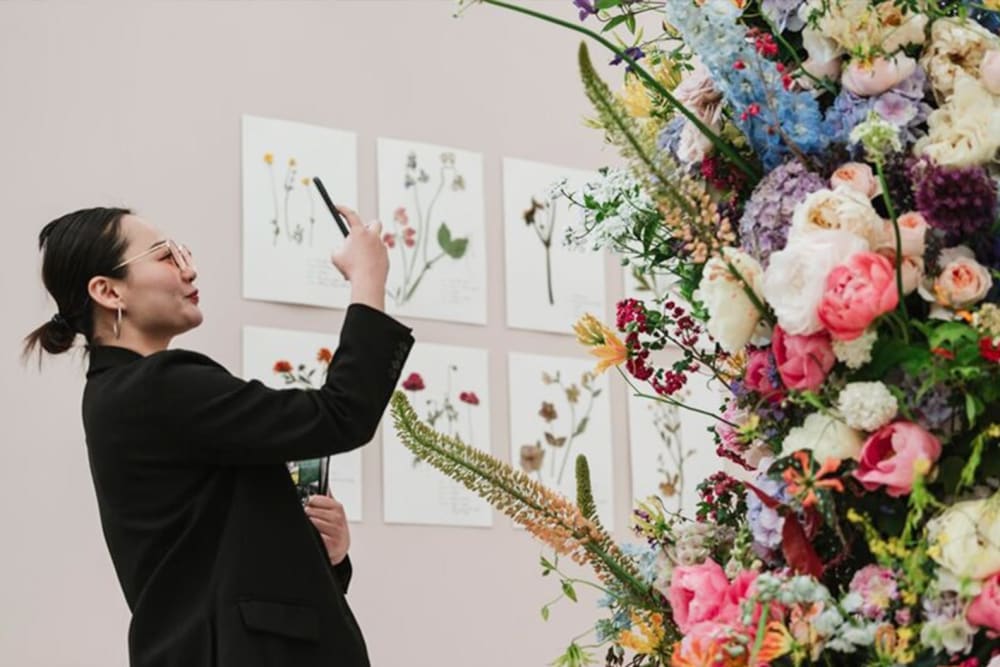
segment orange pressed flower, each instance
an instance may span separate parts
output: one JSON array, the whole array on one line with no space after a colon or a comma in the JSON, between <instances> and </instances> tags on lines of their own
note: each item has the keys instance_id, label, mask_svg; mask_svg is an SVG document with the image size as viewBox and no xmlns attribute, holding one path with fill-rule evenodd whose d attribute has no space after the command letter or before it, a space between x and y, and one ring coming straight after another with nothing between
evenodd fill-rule
<instances>
[{"instance_id":1,"label":"orange pressed flower","mask_svg":"<svg viewBox=\"0 0 1000 667\"><path fill-rule=\"evenodd\" d=\"M274 373L288 373L292 372L293 368L292 364L288 361L284 360L280 360L275 363L273 369Z\"/></svg>"},{"instance_id":2,"label":"orange pressed flower","mask_svg":"<svg viewBox=\"0 0 1000 667\"><path fill-rule=\"evenodd\" d=\"M791 466L785 469L782 476L787 485L788 492L794 497L799 498L804 508L810 507L817 504L816 489L826 488L838 492L844 492L843 484L840 479L833 478L823 479L827 476L834 474L840 466L840 459L829 457L815 473L812 472L812 457L806 450L800 450L791 455L798 463L802 471L801 473Z\"/></svg>"},{"instance_id":3,"label":"orange pressed flower","mask_svg":"<svg viewBox=\"0 0 1000 667\"><path fill-rule=\"evenodd\" d=\"M321 362L329 364L332 360L333 355L330 349L325 347L321 347L317 354L317 360Z\"/></svg>"}]
</instances>

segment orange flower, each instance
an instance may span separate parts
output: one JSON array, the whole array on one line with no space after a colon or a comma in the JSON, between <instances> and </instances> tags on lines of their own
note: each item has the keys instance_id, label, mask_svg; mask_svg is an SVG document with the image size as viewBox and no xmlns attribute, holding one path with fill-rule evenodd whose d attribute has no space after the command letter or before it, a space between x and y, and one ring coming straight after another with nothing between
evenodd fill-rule
<instances>
[{"instance_id":1,"label":"orange flower","mask_svg":"<svg viewBox=\"0 0 1000 667\"><path fill-rule=\"evenodd\" d=\"M793 638L785 626L780 621L770 621L766 627L760 649L752 658L755 664L767 664L790 652L793 646Z\"/></svg>"},{"instance_id":2,"label":"orange flower","mask_svg":"<svg viewBox=\"0 0 1000 667\"><path fill-rule=\"evenodd\" d=\"M816 489L826 488L841 493L844 489L840 479L822 479L828 475L834 474L840 466L840 459L829 457L814 475L812 471L813 462L810 453L804 450L798 450L792 456L798 463L802 471L801 473L791 466L785 469L782 476L787 485L788 493L799 499L805 509L817 504Z\"/></svg>"},{"instance_id":3,"label":"orange flower","mask_svg":"<svg viewBox=\"0 0 1000 667\"><path fill-rule=\"evenodd\" d=\"M318 352L317 356L317 360L323 363L329 364L332 360L333 356L331 350L325 347L321 347Z\"/></svg>"},{"instance_id":4,"label":"orange flower","mask_svg":"<svg viewBox=\"0 0 1000 667\"><path fill-rule=\"evenodd\" d=\"M619 365L628 359L628 349L610 328L606 326L590 314L584 314L573 327L579 343L592 348L589 352L599 360L594 373L602 373L610 367Z\"/></svg>"},{"instance_id":5,"label":"orange flower","mask_svg":"<svg viewBox=\"0 0 1000 667\"><path fill-rule=\"evenodd\" d=\"M649 616L648 620L644 620L637 614L633 613L631 617L632 628L621 632L619 638L619 644L640 654L652 654L656 652L663 640L665 633L662 614L654 613Z\"/></svg>"}]
</instances>

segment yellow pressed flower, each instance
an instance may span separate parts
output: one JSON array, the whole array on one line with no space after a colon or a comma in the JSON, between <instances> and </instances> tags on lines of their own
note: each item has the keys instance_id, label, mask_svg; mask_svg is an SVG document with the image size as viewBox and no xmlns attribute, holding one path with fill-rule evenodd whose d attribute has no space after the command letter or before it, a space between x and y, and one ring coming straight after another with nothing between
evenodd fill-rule
<instances>
[{"instance_id":1,"label":"yellow pressed flower","mask_svg":"<svg viewBox=\"0 0 1000 667\"><path fill-rule=\"evenodd\" d=\"M273 164L274 156L272 153L268 152L269 153L265 153L263 158L265 162L269 165Z\"/></svg>"},{"instance_id":2,"label":"yellow pressed flower","mask_svg":"<svg viewBox=\"0 0 1000 667\"><path fill-rule=\"evenodd\" d=\"M293 167L297 165L297 161L293 156L291 159L290 157L288 163L290 167Z\"/></svg>"},{"instance_id":3,"label":"yellow pressed flower","mask_svg":"<svg viewBox=\"0 0 1000 667\"><path fill-rule=\"evenodd\" d=\"M301 180L303 185L308 187L311 183L311 178L307 177L306 177Z\"/></svg>"},{"instance_id":4,"label":"yellow pressed flower","mask_svg":"<svg viewBox=\"0 0 1000 667\"><path fill-rule=\"evenodd\" d=\"M606 326L589 313L582 316L573 327L578 341L583 345L591 348L590 353L599 360L594 372L601 373L611 366L616 366L628 360L628 350L622 341Z\"/></svg>"}]
</instances>

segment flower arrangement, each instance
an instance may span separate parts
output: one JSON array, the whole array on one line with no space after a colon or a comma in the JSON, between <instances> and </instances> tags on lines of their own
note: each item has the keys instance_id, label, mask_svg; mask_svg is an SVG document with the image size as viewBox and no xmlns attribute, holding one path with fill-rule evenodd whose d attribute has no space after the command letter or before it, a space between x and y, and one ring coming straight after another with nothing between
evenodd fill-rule
<instances>
[{"instance_id":1,"label":"flower arrangement","mask_svg":"<svg viewBox=\"0 0 1000 667\"><path fill-rule=\"evenodd\" d=\"M619 148L629 167L602 171L599 179L571 196L583 215L568 239L615 252L639 275L671 276L670 294L620 303L613 328L589 316L576 325L578 338L599 360L599 370L615 367L636 393L683 410L682 391L693 373L711 374L730 391L717 413L714 441L687 444L714 448L727 465L699 486L703 501L695 517L678 516L651 499L638 502L631 517L639 546L618 546L600 525L590 495L586 460L577 460L577 502L555 495L524 474L420 423L401 394L392 400L396 427L414 453L474 489L559 553L594 568L605 594L593 644L573 643L554 665L590 665L600 649L607 665L735 666L771 664L1000 666L1000 292L994 282L1000 268L997 167L1000 132L1000 8L996 0L572 0L580 21L564 20L499 0L462 2L507 8L580 32L606 47L625 68L620 93L598 77L585 45L579 54L582 83L596 113L591 123ZM676 363L658 368L650 354L668 346L680 352ZM663 19L654 35L639 26L650 12Z\"/></svg>"}]
</instances>

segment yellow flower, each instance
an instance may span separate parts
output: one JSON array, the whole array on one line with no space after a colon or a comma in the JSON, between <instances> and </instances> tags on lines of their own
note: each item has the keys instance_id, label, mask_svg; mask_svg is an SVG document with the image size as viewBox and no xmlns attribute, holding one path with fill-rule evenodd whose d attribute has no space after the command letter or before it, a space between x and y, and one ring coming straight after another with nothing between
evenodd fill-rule
<instances>
[{"instance_id":1,"label":"yellow flower","mask_svg":"<svg viewBox=\"0 0 1000 667\"><path fill-rule=\"evenodd\" d=\"M290 157L288 163L290 167L292 167L296 166L297 163L295 158L293 156L291 159Z\"/></svg>"},{"instance_id":2,"label":"yellow flower","mask_svg":"<svg viewBox=\"0 0 1000 667\"><path fill-rule=\"evenodd\" d=\"M269 152L264 154L264 161L269 165L273 164L274 156L272 153Z\"/></svg>"},{"instance_id":3,"label":"yellow flower","mask_svg":"<svg viewBox=\"0 0 1000 667\"><path fill-rule=\"evenodd\" d=\"M311 178L307 177L306 177L301 180L303 185L308 187L311 183Z\"/></svg>"},{"instance_id":4,"label":"yellow flower","mask_svg":"<svg viewBox=\"0 0 1000 667\"><path fill-rule=\"evenodd\" d=\"M665 633L662 614L654 613L650 615L648 620L644 620L637 614L633 613L631 619L633 625L632 629L622 631L619 637L619 644L640 654L652 654L656 652L663 640Z\"/></svg>"},{"instance_id":5,"label":"yellow flower","mask_svg":"<svg viewBox=\"0 0 1000 667\"><path fill-rule=\"evenodd\" d=\"M644 85L637 76L631 75L626 77L624 85L621 94L621 99L629 115L634 118L648 118L652 110L652 102L648 93Z\"/></svg>"},{"instance_id":6,"label":"yellow flower","mask_svg":"<svg viewBox=\"0 0 1000 667\"><path fill-rule=\"evenodd\" d=\"M586 314L572 327L577 335L577 339L582 345L593 348L589 352L599 360L594 372L601 373L610 367L619 365L628 359L628 350L619 338L606 326L590 314Z\"/></svg>"}]
</instances>

